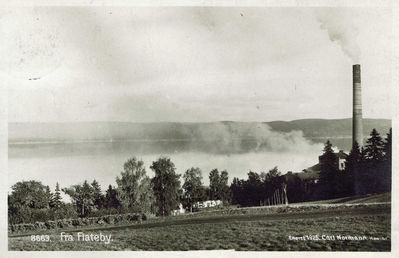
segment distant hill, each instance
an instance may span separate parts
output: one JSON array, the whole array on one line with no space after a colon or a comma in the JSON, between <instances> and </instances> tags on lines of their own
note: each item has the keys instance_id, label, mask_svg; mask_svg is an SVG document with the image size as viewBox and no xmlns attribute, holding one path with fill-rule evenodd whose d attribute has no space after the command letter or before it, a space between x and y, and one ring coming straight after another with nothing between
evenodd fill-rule
<instances>
[{"instance_id":1,"label":"distant hill","mask_svg":"<svg viewBox=\"0 0 399 258\"><path fill-rule=\"evenodd\" d=\"M274 130L279 131L286 132L294 130L301 130L306 137L311 137L315 138L320 137L330 137L334 138L341 137L351 137L352 133L352 118L346 119L309 119L295 120L287 122L283 121L274 121L266 123ZM386 134L391 126L391 120L385 119L363 119L363 128L365 136L369 134L374 127L381 133Z\"/></svg>"},{"instance_id":2,"label":"distant hill","mask_svg":"<svg viewBox=\"0 0 399 258\"><path fill-rule=\"evenodd\" d=\"M262 126L266 124L274 131L281 132L302 131L304 136L315 142L325 142L328 138L337 146L342 149L348 150L351 144L352 124L351 119L335 119L331 120L323 119L302 119L304 120L261 122L233 122L227 121L221 122L199 123L176 123L170 122L148 123L108 122L88 122L66 123L8 123L8 135L9 143L60 141L97 141L122 140L126 139L133 140L191 140L208 135L221 129L226 130L235 137L246 137L250 135L244 135L251 128ZM385 119L363 119L365 137L368 136L372 129L376 128L384 138L391 125L391 120Z\"/></svg>"},{"instance_id":3,"label":"distant hill","mask_svg":"<svg viewBox=\"0 0 399 258\"><path fill-rule=\"evenodd\" d=\"M352 143L352 121L351 117L346 119L308 119L296 120L287 122L283 121L273 121L267 123L274 131L286 132L294 130L301 130L305 136L315 142L321 142L323 143L329 140L337 147L344 150L350 150ZM392 127L391 120L387 119L367 119L363 119L363 127L364 139L368 138L373 128L376 128L383 138L385 137L391 127Z\"/></svg>"}]
</instances>

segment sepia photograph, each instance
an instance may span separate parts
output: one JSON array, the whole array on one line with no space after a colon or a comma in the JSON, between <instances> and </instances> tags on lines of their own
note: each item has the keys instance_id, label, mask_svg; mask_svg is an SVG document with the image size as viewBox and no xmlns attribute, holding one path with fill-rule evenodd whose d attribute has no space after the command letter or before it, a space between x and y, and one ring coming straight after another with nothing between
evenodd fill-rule
<instances>
[{"instance_id":1,"label":"sepia photograph","mask_svg":"<svg viewBox=\"0 0 399 258\"><path fill-rule=\"evenodd\" d=\"M392 134L393 6L149 6L83 5L79 6L24 6L0 8L1 33L5 39L0 45L0 79L6 83L7 107L8 154L6 175L8 251L188 251L211 250L239 252L258 251L391 252Z\"/></svg>"}]
</instances>

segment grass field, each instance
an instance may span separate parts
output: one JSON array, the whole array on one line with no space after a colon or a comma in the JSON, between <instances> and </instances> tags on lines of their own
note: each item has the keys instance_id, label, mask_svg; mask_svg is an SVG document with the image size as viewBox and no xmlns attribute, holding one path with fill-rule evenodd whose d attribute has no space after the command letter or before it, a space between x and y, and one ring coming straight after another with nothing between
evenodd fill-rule
<instances>
[{"instance_id":1,"label":"grass field","mask_svg":"<svg viewBox=\"0 0 399 258\"><path fill-rule=\"evenodd\" d=\"M276 214L261 214L231 215L172 220L128 226L100 230L79 229L69 233L74 237L75 241L61 241L59 232L50 234L51 242L32 242L30 236L16 237L9 237L9 250L206 250L225 249L266 251L277 250L291 250L304 251L315 250L338 251L389 251L391 247L390 220L390 206L385 209L361 208L354 209L350 208L302 213ZM113 240L108 244L101 242L76 241L77 231L82 231L86 234L94 233L111 234ZM308 235L314 238L318 235L319 240L290 240L290 237L299 237ZM338 236L366 237L366 240L339 240ZM321 240L327 236L330 240Z\"/></svg>"},{"instance_id":2,"label":"grass field","mask_svg":"<svg viewBox=\"0 0 399 258\"><path fill-rule=\"evenodd\" d=\"M334 199L311 202L301 203L304 204L330 204L349 203L353 204L364 203L372 203L387 202L391 202L391 193L389 192L387 193L375 194L363 195L347 197Z\"/></svg>"}]
</instances>

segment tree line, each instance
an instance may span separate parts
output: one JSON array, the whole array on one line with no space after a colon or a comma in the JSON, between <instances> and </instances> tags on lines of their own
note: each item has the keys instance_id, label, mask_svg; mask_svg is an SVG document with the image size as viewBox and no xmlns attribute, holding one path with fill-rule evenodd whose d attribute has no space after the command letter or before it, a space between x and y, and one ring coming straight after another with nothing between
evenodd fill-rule
<instances>
[{"instance_id":1,"label":"tree line","mask_svg":"<svg viewBox=\"0 0 399 258\"><path fill-rule=\"evenodd\" d=\"M321 169L317 192L317 196L321 199L327 199L347 196L369 194L386 192L391 190L392 150L392 129L390 129L385 138L382 138L376 129L373 129L364 147L360 148L358 143L354 142L352 149L346 159L345 168L342 172L338 170L331 143L327 141L324 148L324 152L321 158Z\"/></svg>"},{"instance_id":2,"label":"tree line","mask_svg":"<svg viewBox=\"0 0 399 258\"><path fill-rule=\"evenodd\" d=\"M248 206L259 206L269 204L265 201L277 190L281 190L283 184L287 184L287 196L290 203L322 200L357 195L380 193L391 191L392 138L392 128L387 134L386 138L382 138L375 128L373 129L363 148L359 148L359 144L355 142L352 149L346 158L345 163L345 168L340 171L337 157L333 150L332 145L329 140L325 144L323 153L320 157L320 170L318 178L312 178L302 177L289 171L283 176L276 166L267 173L264 172L258 173L251 171L247 174L247 179L233 178L230 188L232 193L232 204L236 204L243 207Z\"/></svg>"},{"instance_id":3,"label":"tree line","mask_svg":"<svg viewBox=\"0 0 399 258\"><path fill-rule=\"evenodd\" d=\"M116 187L109 185L104 195L98 182L94 179L90 184L86 179L83 183L60 189L58 182L55 191L51 192L49 187L35 180L19 182L12 186L12 192L8 196L8 213L9 223L13 224L69 218L96 216L107 214L139 213L144 214L154 214L158 216L167 216L181 204L187 210L194 211L196 202L208 200L220 200L227 205L230 201L231 196L228 184L228 172L214 169L209 173L209 187L203 185L202 171L198 168L189 168L183 175L183 184L180 183L181 175L177 174L175 164L167 157L161 157L149 166L155 175L151 178L147 175L143 162L135 157L129 159L124 163L122 172L116 178ZM62 202L61 191L70 197L71 203Z\"/></svg>"}]
</instances>

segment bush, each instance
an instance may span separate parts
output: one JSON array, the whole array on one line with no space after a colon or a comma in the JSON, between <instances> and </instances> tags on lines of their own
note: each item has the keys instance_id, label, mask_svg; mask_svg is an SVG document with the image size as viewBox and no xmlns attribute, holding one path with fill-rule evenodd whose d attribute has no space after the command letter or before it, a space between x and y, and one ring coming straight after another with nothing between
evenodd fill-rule
<instances>
[{"instance_id":1,"label":"bush","mask_svg":"<svg viewBox=\"0 0 399 258\"><path fill-rule=\"evenodd\" d=\"M36 226L34 224L28 223L24 223L26 224L18 224L10 225L12 226L10 228L12 232L19 232L30 231L35 230Z\"/></svg>"},{"instance_id":2,"label":"bush","mask_svg":"<svg viewBox=\"0 0 399 258\"><path fill-rule=\"evenodd\" d=\"M89 217L91 218L86 218L88 226L89 225L93 225L97 223L98 218L94 217Z\"/></svg>"},{"instance_id":3,"label":"bush","mask_svg":"<svg viewBox=\"0 0 399 258\"><path fill-rule=\"evenodd\" d=\"M47 229L55 229L57 227L57 223L54 221L53 221L49 220L51 221L47 221L46 220L45 225Z\"/></svg>"},{"instance_id":4,"label":"bush","mask_svg":"<svg viewBox=\"0 0 399 258\"><path fill-rule=\"evenodd\" d=\"M137 214L133 214L129 213L131 214L127 214L127 221L138 221L141 216Z\"/></svg>"},{"instance_id":5,"label":"bush","mask_svg":"<svg viewBox=\"0 0 399 258\"><path fill-rule=\"evenodd\" d=\"M81 221L80 225L90 225L90 222L88 218L80 218L80 223Z\"/></svg>"},{"instance_id":6,"label":"bush","mask_svg":"<svg viewBox=\"0 0 399 258\"><path fill-rule=\"evenodd\" d=\"M124 219L123 215L119 214L118 215L114 215L115 224L120 222L124 221Z\"/></svg>"},{"instance_id":7,"label":"bush","mask_svg":"<svg viewBox=\"0 0 399 258\"><path fill-rule=\"evenodd\" d=\"M62 220L57 220L56 223L57 227L60 228L64 228L64 224Z\"/></svg>"},{"instance_id":8,"label":"bush","mask_svg":"<svg viewBox=\"0 0 399 258\"><path fill-rule=\"evenodd\" d=\"M104 216L103 219L107 224L114 224L115 222L114 216L112 215L107 215L109 216Z\"/></svg>"},{"instance_id":9,"label":"bush","mask_svg":"<svg viewBox=\"0 0 399 258\"><path fill-rule=\"evenodd\" d=\"M35 223L34 225L36 229L44 230L48 228L46 227L45 222L35 222Z\"/></svg>"},{"instance_id":10,"label":"bush","mask_svg":"<svg viewBox=\"0 0 399 258\"><path fill-rule=\"evenodd\" d=\"M144 214L128 213L126 214L120 214L101 216L97 217L81 218L63 219L53 220L49 220L45 222L40 222L20 224L9 224L8 228L10 232L19 232L39 230L43 230L50 229L75 227L91 225L96 225L115 224L123 222L136 222L140 223L144 220L148 220L148 215Z\"/></svg>"},{"instance_id":11,"label":"bush","mask_svg":"<svg viewBox=\"0 0 399 258\"><path fill-rule=\"evenodd\" d=\"M61 220L62 222L63 228L71 227L73 226L72 221L72 219L63 219Z\"/></svg>"},{"instance_id":12,"label":"bush","mask_svg":"<svg viewBox=\"0 0 399 258\"><path fill-rule=\"evenodd\" d=\"M106 224L105 223L105 221L101 218L99 218L96 223L100 225Z\"/></svg>"},{"instance_id":13,"label":"bush","mask_svg":"<svg viewBox=\"0 0 399 258\"><path fill-rule=\"evenodd\" d=\"M81 219L72 219L71 221L73 226L77 226L81 225L80 220Z\"/></svg>"}]
</instances>

